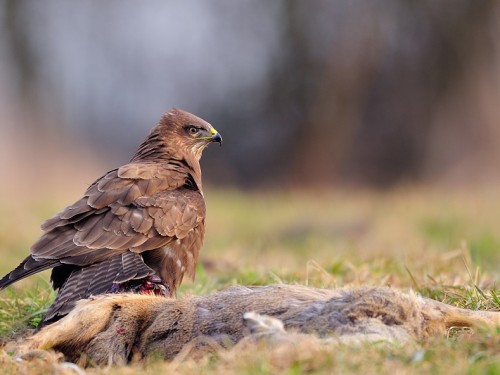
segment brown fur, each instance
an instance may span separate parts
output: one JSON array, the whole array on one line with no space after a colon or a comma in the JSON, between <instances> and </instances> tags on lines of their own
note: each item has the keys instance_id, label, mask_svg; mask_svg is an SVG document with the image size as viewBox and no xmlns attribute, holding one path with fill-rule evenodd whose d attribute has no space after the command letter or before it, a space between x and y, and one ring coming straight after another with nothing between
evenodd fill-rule
<instances>
[{"instance_id":1,"label":"brown fur","mask_svg":"<svg viewBox=\"0 0 500 375\"><path fill-rule=\"evenodd\" d=\"M287 335L281 324L288 330L324 337L336 337L342 341L375 340L386 340L405 341L413 339L424 340L436 335L443 335L452 326L500 326L500 313L494 312L464 310L418 296L412 292L406 293L390 288L368 288L324 290L295 285L273 285L263 287L247 287L237 286L202 297L189 297L181 299L169 299L146 295L120 294L100 296L79 302L76 307L67 317L45 328L28 340L21 351L40 349L52 349L62 352L69 360L84 364L88 361L99 364L122 364L134 359L144 358L153 353L167 359L173 359L186 346L203 346L202 342L210 342L216 346L229 347L247 336L267 334L276 335Z\"/></svg>"}]
</instances>

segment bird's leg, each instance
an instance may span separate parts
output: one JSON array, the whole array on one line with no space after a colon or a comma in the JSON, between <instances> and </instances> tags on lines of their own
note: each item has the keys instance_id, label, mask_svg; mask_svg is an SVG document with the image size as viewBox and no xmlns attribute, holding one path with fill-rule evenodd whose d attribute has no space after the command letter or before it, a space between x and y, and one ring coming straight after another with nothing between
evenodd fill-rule
<instances>
[{"instance_id":1,"label":"bird's leg","mask_svg":"<svg viewBox=\"0 0 500 375\"><path fill-rule=\"evenodd\" d=\"M163 281L159 276L153 275L142 279L131 280L123 283L115 283L109 291L111 293L137 293L169 297L171 296L170 290L168 286Z\"/></svg>"}]
</instances>

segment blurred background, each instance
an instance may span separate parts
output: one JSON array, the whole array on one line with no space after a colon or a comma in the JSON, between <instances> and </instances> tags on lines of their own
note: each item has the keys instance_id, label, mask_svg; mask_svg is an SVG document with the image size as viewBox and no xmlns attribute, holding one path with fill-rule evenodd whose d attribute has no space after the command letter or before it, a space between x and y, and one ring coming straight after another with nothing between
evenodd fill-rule
<instances>
[{"instance_id":1,"label":"blurred background","mask_svg":"<svg viewBox=\"0 0 500 375\"><path fill-rule=\"evenodd\" d=\"M403 264L416 263L428 248L447 254L442 263L445 268L453 257L462 271L461 253L470 251L474 260L493 267L500 259L499 196L500 133L500 3L495 1L435 0L239 0L132 1L0 0L0 232L0 254L9 254L0 271L16 265L39 235L39 223L79 197L87 186L106 171L126 163L162 114L173 107L183 108L209 121L224 137L224 147L209 147L202 161L209 216L203 259L209 264L211 260L236 258L235 263L256 267L255 255L266 268L283 267L287 256L301 268L311 258L353 277L351 263L379 255L393 255L402 276L411 284ZM421 275L429 274L429 258L424 258ZM463 188L466 192L455 195L449 191ZM392 272L382 266L383 277Z\"/></svg>"},{"instance_id":2,"label":"blurred background","mask_svg":"<svg viewBox=\"0 0 500 375\"><path fill-rule=\"evenodd\" d=\"M500 5L493 1L446 0L441 2L400 0L288 1L244 0L235 4L229 0L147 1L124 1L4 0L0 1L0 115L2 168L14 168L19 174L3 169L9 180L61 173L60 162L83 168L98 163L100 171L128 161L137 146L164 112L174 106L191 111L208 120L224 135L224 149L207 151L204 160L205 180L214 185L244 188L347 185L387 188L405 182L476 183L498 178L500 155L500 12Z\"/></svg>"}]
</instances>

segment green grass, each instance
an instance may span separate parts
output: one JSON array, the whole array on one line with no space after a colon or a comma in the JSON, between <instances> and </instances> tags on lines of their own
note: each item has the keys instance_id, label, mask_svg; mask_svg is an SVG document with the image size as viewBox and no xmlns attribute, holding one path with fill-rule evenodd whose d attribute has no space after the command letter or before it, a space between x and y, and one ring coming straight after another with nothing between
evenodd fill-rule
<instances>
[{"instance_id":1,"label":"green grass","mask_svg":"<svg viewBox=\"0 0 500 375\"><path fill-rule=\"evenodd\" d=\"M401 189L388 193L326 191L267 193L242 193L235 191L207 191L207 234L195 282L187 280L179 289L179 297L190 294L204 295L237 283L248 285L265 285L273 283L294 283L320 287L338 287L367 285L412 288L425 296L457 306L473 309L500 309L500 299L498 266L500 259L500 193L495 189L476 191L446 191L422 189ZM229 374L376 373L423 373L500 374L500 334L490 331L482 332L458 331L446 337L438 337L429 342L394 345L371 343L354 348L348 345L327 346L311 342L299 342L271 348L261 345L251 348L239 347L201 358L171 364L155 359L126 368L91 369L92 374L148 374L174 372L181 374ZM40 235L38 224L71 201L42 201L35 198L21 206L0 201L0 258L0 272L8 272L28 253L29 245ZM46 273L32 277L0 293L0 336L4 342L36 325L53 297ZM45 373L47 360L30 369L15 362L9 352L0 350L0 367L11 373Z\"/></svg>"},{"instance_id":2,"label":"green grass","mask_svg":"<svg viewBox=\"0 0 500 375\"><path fill-rule=\"evenodd\" d=\"M5 291L0 299L0 337L4 338L17 333L28 328L35 328L40 322L42 316L46 311L54 297L54 293L48 284L46 284L23 290L15 290L10 288Z\"/></svg>"}]
</instances>

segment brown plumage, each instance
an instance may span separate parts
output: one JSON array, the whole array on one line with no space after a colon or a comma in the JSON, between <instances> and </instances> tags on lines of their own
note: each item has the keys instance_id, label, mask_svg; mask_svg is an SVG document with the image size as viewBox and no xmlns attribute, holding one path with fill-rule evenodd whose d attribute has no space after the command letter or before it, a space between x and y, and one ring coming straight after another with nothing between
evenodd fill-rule
<instances>
[{"instance_id":1,"label":"brown plumage","mask_svg":"<svg viewBox=\"0 0 500 375\"><path fill-rule=\"evenodd\" d=\"M199 161L204 148L211 142L221 142L221 137L210 124L191 114L174 108L162 117L128 164L110 171L90 185L82 198L42 224L44 234L30 249L31 254L15 269L0 280L0 290L20 279L46 269L53 268L51 276L52 285L58 292L56 299L43 318L42 325L52 322L67 314L74 306L77 300L109 291L125 283L138 282L149 277L161 278L162 290L172 296L185 274L194 277L198 254L203 242L205 227L205 205L202 191L201 172Z\"/></svg>"}]
</instances>

